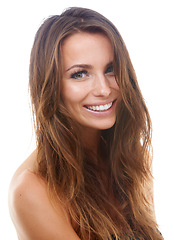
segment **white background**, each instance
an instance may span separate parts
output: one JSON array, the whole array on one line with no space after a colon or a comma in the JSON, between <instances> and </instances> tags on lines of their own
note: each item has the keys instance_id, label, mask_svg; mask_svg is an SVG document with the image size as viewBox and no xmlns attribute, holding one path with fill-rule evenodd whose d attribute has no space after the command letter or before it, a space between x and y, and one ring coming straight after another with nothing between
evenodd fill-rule
<instances>
[{"instance_id":1,"label":"white background","mask_svg":"<svg viewBox=\"0 0 174 240\"><path fill-rule=\"evenodd\" d=\"M28 74L29 58L34 36L43 19L54 14L60 14L66 7L76 6L87 7L95 10L101 13L111 20L116 26L120 32L126 44L136 71L139 83L151 115L153 126L153 136L154 158L153 168L155 183L154 187L156 215L160 229L166 240L170 240L174 239L174 232L173 228L174 220L174 192L173 194L174 176L173 170L174 164L174 156L173 152L174 144L173 138L174 134L174 111L173 113L174 98L173 94L174 88L174 5L173 0L116 0L98 1L90 0L86 1L74 0L55 0L44 1L38 0L23 1L17 0L6 1L0 2L0 142L0 164L1 168L0 175L0 239L9 240L17 240L16 232L9 216L7 203L8 193L8 187L12 176L15 170L32 151L35 146L29 105L28 84Z\"/></svg>"}]
</instances>

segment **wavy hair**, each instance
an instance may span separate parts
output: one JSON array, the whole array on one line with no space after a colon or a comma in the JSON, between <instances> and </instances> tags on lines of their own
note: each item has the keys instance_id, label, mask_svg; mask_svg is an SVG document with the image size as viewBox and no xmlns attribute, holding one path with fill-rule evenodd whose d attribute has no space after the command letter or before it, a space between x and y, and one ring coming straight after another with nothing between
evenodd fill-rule
<instances>
[{"instance_id":1,"label":"wavy hair","mask_svg":"<svg viewBox=\"0 0 174 240\"><path fill-rule=\"evenodd\" d=\"M37 164L36 173L46 181L48 187L51 203L61 202L64 206L72 221L74 229L82 240L91 239L113 239L129 239L127 234L132 237L139 236L139 239L160 239L161 237L157 229L157 224L153 214L153 204L149 194L152 180L151 169L152 158L151 145L151 120L144 100L137 82L137 78L124 42L115 26L103 16L95 11L83 8L69 8L60 15L54 15L45 20L36 34L31 54L29 80L31 99L33 111L37 144ZM112 45L114 56L114 68L121 95L117 110L116 122L112 128L101 131L100 154L94 157L81 143L77 124L72 120L63 103L61 92L62 66L63 67L61 46L64 39L78 32L103 33L108 37ZM107 168L107 172L95 161L90 161L97 157ZM110 201L109 196L112 192L114 201ZM107 181L103 181L102 173L106 175Z\"/></svg>"}]
</instances>

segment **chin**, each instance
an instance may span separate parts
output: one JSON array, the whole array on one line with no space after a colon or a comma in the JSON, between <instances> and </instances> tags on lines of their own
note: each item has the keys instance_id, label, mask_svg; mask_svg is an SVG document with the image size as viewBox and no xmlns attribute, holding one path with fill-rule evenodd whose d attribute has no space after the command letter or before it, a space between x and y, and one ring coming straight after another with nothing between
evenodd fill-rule
<instances>
[{"instance_id":1,"label":"chin","mask_svg":"<svg viewBox=\"0 0 174 240\"><path fill-rule=\"evenodd\" d=\"M113 127L115 123L115 121L108 123L105 122L104 124L98 124L96 125L96 129L100 130L104 130L109 129Z\"/></svg>"},{"instance_id":2,"label":"chin","mask_svg":"<svg viewBox=\"0 0 174 240\"><path fill-rule=\"evenodd\" d=\"M98 129L101 130L106 130L111 128L115 125L113 123L112 125L104 126Z\"/></svg>"}]
</instances>

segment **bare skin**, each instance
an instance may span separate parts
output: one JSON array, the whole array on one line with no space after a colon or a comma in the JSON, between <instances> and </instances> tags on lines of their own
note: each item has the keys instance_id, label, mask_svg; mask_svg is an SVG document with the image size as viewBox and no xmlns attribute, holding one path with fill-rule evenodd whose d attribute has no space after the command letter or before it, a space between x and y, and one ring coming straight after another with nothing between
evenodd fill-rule
<instances>
[{"instance_id":1,"label":"bare skin","mask_svg":"<svg viewBox=\"0 0 174 240\"><path fill-rule=\"evenodd\" d=\"M9 193L9 206L11 217L14 223L15 227L17 231L19 240L54 240L65 239L79 240L79 238L76 234L72 227L68 217L65 211L62 207L61 204L57 204L56 212L51 204L48 197L46 187L46 183L33 173L35 160L36 160L36 151L34 151L27 159L18 169L14 175L10 186Z\"/></svg>"}]
</instances>

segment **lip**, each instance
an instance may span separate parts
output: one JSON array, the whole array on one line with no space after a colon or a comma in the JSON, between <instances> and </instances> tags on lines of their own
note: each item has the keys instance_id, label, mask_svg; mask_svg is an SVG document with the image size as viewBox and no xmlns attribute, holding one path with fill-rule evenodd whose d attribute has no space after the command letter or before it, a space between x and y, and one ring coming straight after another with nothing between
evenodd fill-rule
<instances>
[{"instance_id":1,"label":"lip","mask_svg":"<svg viewBox=\"0 0 174 240\"><path fill-rule=\"evenodd\" d=\"M86 111L94 116L96 116L105 117L109 115L115 110L115 107L117 100L116 98L115 100L111 101L108 101L104 103L100 103L99 105L99 103L91 105L84 105L84 108ZM111 103L112 101L112 106L108 109L103 111L95 111L88 108L86 107L89 106L96 106L103 105Z\"/></svg>"}]
</instances>

